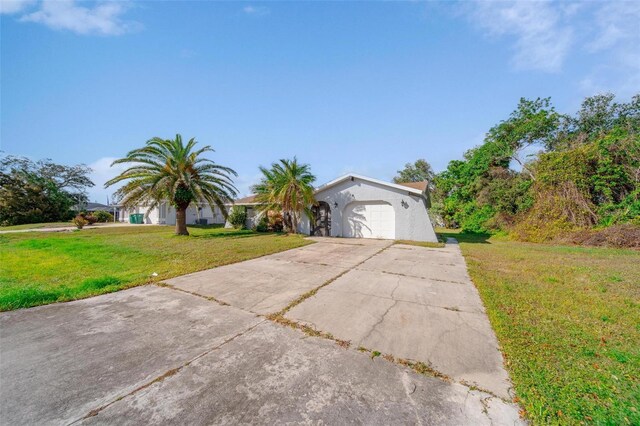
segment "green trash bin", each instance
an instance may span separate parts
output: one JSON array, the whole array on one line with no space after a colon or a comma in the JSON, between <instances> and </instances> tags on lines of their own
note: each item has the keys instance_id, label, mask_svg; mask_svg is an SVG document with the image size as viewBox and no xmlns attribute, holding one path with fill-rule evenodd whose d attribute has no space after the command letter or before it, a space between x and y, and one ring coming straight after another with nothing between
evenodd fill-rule
<instances>
[{"instance_id":1,"label":"green trash bin","mask_svg":"<svg viewBox=\"0 0 640 426\"><path fill-rule=\"evenodd\" d=\"M133 224L143 224L143 220L144 216L143 214L130 214L129 219L130 217L130 223Z\"/></svg>"}]
</instances>

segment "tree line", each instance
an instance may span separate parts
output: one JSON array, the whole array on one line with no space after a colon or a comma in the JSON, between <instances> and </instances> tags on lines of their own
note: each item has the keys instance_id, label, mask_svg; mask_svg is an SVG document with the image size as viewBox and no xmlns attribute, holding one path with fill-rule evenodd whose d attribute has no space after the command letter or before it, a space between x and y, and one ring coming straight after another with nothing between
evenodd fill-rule
<instances>
[{"instance_id":1,"label":"tree line","mask_svg":"<svg viewBox=\"0 0 640 426\"><path fill-rule=\"evenodd\" d=\"M57 164L48 159L41 160L35 162L27 158L9 155L0 159L0 225L4 226L31 223L66 221L71 219L74 215L73 207L84 204L88 201L86 189L95 185L89 178L92 169L83 164L71 166Z\"/></svg>"},{"instance_id":2,"label":"tree line","mask_svg":"<svg viewBox=\"0 0 640 426\"><path fill-rule=\"evenodd\" d=\"M490 129L481 145L467 151L461 160L451 161L443 172L433 176L433 212L440 217L445 226L471 232L507 231L524 240L544 241L566 231L626 223L640 225L640 94L636 95L627 103L617 103L613 94L604 94L586 98L575 115L558 114L549 98L530 100L522 99L509 117Z\"/></svg>"}]
</instances>

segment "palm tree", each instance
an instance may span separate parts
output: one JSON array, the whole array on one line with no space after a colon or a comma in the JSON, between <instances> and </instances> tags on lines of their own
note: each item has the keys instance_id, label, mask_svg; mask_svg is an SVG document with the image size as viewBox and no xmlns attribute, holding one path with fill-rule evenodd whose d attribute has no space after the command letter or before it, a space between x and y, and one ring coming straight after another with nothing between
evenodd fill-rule
<instances>
[{"instance_id":1,"label":"palm tree","mask_svg":"<svg viewBox=\"0 0 640 426\"><path fill-rule=\"evenodd\" d=\"M256 194L256 200L259 204L258 209L263 212L278 211L283 212L283 221L289 232L296 233L298 224L304 212L312 220L312 214L309 207L315 203L313 183L316 178L311 172L309 164L299 164L296 157L292 160L282 159L272 164L270 169L260 166L263 176L260 182L253 188Z\"/></svg>"},{"instance_id":2,"label":"palm tree","mask_svg":"<svg viewBox=\"0 0 640 426\"><path fill-rule=\"evenodd\" d=\"M121 198L122 205L126 207L147 204L149 211L164 201L170 202L176 209L176 235L189 235L186 225L186 210L191 203L206 201L211 208L218 206L226 218L227 212L224 204L232 200L236 195L237 191L229 177L238 175L233 169L219 165L209 159L202 157L205 152L214 151L209 145L193 151L197 141L192 137L185 146L179 133L174 139L163 139L155 137L147 141L144 147L130 151L124 158L116 160L111 165L129 163L133 165L118 176L106 182L105 188L122 181L128 182L115 193Z\"/></svg>"}]
</instances>

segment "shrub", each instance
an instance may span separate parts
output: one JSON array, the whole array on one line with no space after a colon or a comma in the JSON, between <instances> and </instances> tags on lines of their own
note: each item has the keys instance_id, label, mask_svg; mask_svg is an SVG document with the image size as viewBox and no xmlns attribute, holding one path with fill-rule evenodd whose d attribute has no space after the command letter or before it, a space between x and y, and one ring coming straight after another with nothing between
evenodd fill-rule
<instances>
[{"instance_id":1,"label":"shrub","mask_svg":"<svg viewBox=\"0 0 640 426\"><path fill-rule=\"evenodd\" d=\"M244 229L247 217L246 210L243 206L234 206L228 216L228 220L232 227L236 229Z\"/></svg>"},{"instance_id":2,"label":"shrub","mask_svg":"<svg viewBox=\"0 0 640 426\"><path fill-rule=\"evenodd\" d=\"M268 227L270 231L275 232L282 232L284 228L284 224L282 216L282 214L278 212L272 212L274 211L268 213Z\"/></svg>"},{"instance_id":3,"label":"shrub","mask_svg":"<svg viewBox=\"0 0 640 426\"><path fill-rule=\"evenodd\" d=\"M95 211L92 215L96 220L96 221L100 223L111 222L114 220L113 215L106 211Z\"/></svg>"},{"instance_id":4,"label":"shrub","mask_svg":"<svg viewBox=\"0 0 640 426\"><path fill-rule=\"evenodd\" d=\"M97 222L97 218L91 214L89 214L85 212L81 212L75 217L81 217L85 220L87 225L91 225Z\"/></svg>"},{"instance_id":5,"label":"shrub","mask_svg":"<svg viewBox=\"0 0 640 426\"><path fill-rule=\"evenodd\" d=\"M481 208L478 208L474 205L470 205L465 214L464 219L461 224L462 232L477 233L486 233L490 231L487 222L492 218L496 211L491 207L493 206L486 205Z\"/></svg>"},{"instance_id":6,"label":"shrub","mask_svg":"<svg viewBox=\"0 0 640 426\"><path fill-rule=\"evenodd\" d=\"M88 222L82 214L80 214L76 216L72 221L77 228L78 229L82 229L86 224L87 226Z\"/></svg>"},{"instance_id":7,"label":"shrub","mask_svg":"<svg viewBox=\"0 0 640 426\"><path fill-rule=\"evenodd\" d=\"M259 232L267 232L269 229L269 221L267 217L267 215L263 215L256 226L256 231Z\"/></svg>"}]
</instances>

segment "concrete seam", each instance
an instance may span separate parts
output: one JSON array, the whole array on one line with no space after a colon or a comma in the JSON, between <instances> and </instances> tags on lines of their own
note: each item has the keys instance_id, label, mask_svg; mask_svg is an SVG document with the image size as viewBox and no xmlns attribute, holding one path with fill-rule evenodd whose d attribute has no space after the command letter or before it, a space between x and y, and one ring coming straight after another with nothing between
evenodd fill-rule
<instances>
[{"instance_id":1,"label":"concrete seam","mask_svg":"<svg viewBox=\"0 0 640 426\"><path fill-rule=\"evenodd\" d=\"M469 310L465 310L461 309L456 306L447 306L435 305L426 303L422 303L409 300L401 299L396 299L388 297L381 296L352 290L344 291L346 290L339 290L331 289L329 290L337 293L350 294L357 294L369 297L395 301L423 307L429 307L439 309L444 309L453 312L459 312L478 315L480 315L484 312L476 312Z\"/></svg>"},{"instance_id":2,"label":"concrete seam","mask_svg":"<svg viewBox=\"0 0 640 426\"><path fill-rule=\"evenodd\" d=\"M373 270L356 268L362 264L358 264L357 266L352 269L357 269L361 271L370 272L378 272L390 275L401 276L405 277L422 279L448 283L464 285L468 285L469 283L458 281L447 280L435 278L427 277L423 277L419 276L400 273L387 271L383 270Z\"/></svg>"},{"instance_id":3,"label":"concrete seam","mask_svg":"<svg viewBox=\"0 0 640 426\"><path fill-rule=\"evenodd\" d=\"M181 292L195 296L206 300L215 302L222 306L230 306L228 303L216 298L212 296L206 296L193 292L179 288L164 282L159 282L157 283L153 283L154 286L162 287Z\"/></svg>"},{"instance_id":4,"label":"concrete seam","mask_svg":"<svg viewBox=\"0 0 640 426\"><path fill-rule=\"evenodd\" d=\"M156 383L162 382L163 380L176 374L194 362L203 357L229 343L239 337L251 331L267 320L263 319L257 323L225 340L221 343L197 355L178 367L169 370L161 375L123 395L122 395L103 405L90 411L82 417L67 424L69 426L97 415L102 411L110 406L151 386Z\"/></svg>"},{"instance_id":5,"label":"concrete seam","mask_svg":"<svg viewBox=\"0 0 640 426\"><path fill-rule=\"evenodd\" d=\"M320 289L330 284L338 279L352 270L356 269L356 268L380 253L387 249L390 246L385 246L354 266L345 270L339 274L332 278L326 281L319 286L305 293L290 303L284 308L278 312L267 316L267 318L273 321L279 317L283 317L287 312L307 299L311 297L317 293Z\"/></svg>"}]
</instances>

